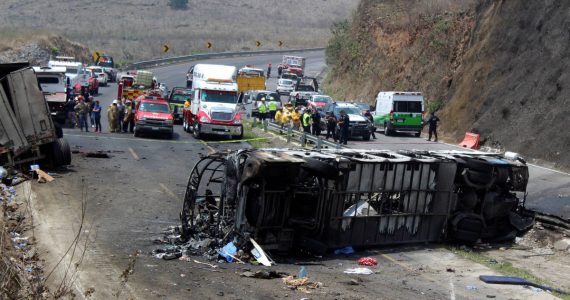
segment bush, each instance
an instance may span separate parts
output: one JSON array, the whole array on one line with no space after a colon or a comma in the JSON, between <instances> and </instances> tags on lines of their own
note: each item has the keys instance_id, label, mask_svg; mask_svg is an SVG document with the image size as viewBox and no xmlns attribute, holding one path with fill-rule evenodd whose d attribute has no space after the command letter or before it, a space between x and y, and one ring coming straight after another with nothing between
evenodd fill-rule
<instances>
[{"instance_id":1,"label":"bush","mask_svg":"<svg viewBox=\"0 0 570 300\"><path fill-rule=\"evenodd\" d=\"M169 0L169 6L173 9L187 9L188 7L188 0Z\"/></svg>"},{"instance_id":2,"label":"bush","mask_svg":"<svg viewBox=\"0 0 570 300\"><path fill-rule=\"evenodd\" d=\"M443 102L441 99L437 99L437 100L428 101L427 106L427 113L436 112L439 110L443 107Z\"/></svg>"}]
</instances>

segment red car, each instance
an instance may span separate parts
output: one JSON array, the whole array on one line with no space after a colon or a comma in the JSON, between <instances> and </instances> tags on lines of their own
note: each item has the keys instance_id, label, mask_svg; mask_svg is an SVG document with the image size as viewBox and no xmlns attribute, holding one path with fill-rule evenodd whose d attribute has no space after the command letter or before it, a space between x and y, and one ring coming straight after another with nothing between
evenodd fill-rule
<instances>
[{"instance_id":1,"label":"red car","mask_svg":"<svg viewBox=\"0 0 570 300\"><path fill-rule=\"evenodd\" d=\"M136 105L134 137L137 137L144 133L156 134L163 135L170 139L173 137L173 115L169 107L169 103L157 94L145 94L140 96L135 101Z\"/></svg>"},{"instance_id":2,"label":"red car","mask_svg":"<svg viewBox=\"0 0 570 300\"><path fill-rule=\"evenodd\" d=\"M97 78L97 75L92 71L94 70L87 69L88 74L89 78L89 94L94 95L100 94L99 93L99 82Z\"/></svg>"},{"instance_id":3,"label":"red car","mask_svg":"<svg viewBox=\"0 0 570 300\"><path fill-rule=\"evenodd\" d=\"M309 100L308 105L319 110L323 110L326 105L333 102L331 97L324 95L319 95L321 94L317 95L312 95Z\"/></svg>"}]
</instances>

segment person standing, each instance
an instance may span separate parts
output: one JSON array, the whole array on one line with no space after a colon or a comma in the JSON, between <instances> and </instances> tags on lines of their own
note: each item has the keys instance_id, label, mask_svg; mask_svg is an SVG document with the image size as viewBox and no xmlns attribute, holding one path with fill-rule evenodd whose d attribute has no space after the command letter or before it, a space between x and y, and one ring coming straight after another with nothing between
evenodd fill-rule
<instances>
[{"instance_id":1,"label":"person standing","mask_svg":"<svg viewBox=\"0 0 570 300\"><path fill-rule=\"evenodd\" d=\"M428 137L427 141L431 141L432 135L433 133L434 137L434 142L436 142L438 141L437 130L437 123L441 120L434 114L436 113L432 112L430 113L430 117L427 121L427 122L429 126Z\"/></svg>"},{"instance_id":2,"label":"person standing","mask_svg":"<svg viewBox=\"0 0 570 300\"><path fill-rule=\"evenodd\" d=\"M328 141L329 137L332 137L335 142L337 142L336 127L338 122L336 117L332 111L328 113L327 114L326 120L327 128L326 138Z\"/></svg>"},{"instance_id":3,"label":"person standing","mask_svg":"<svg viewBox=\"0 0 570 300\"><path fill-rule=\"evenodd\" d=\"M114 133L118 131L117 122L118 117L117 100L114 100L112 104L109 107L107 111L107 115L109 124L109 129L111 133Z\"/></svg>"},{"instance_id":4,"label":"person standing","mask_svg":"<svg viewBox=\"0 0 570 300\"><path fill-rule=\"evenodd\" d=\"M118 115L117 124L117 132L121 132L121 130L123 127L123 122L125 115L125 107L124 102L121 101L121 99L118 99L117 104ZM125 99L125 102L129 100L127 99Z\"/></svg>"},{"instance_id":5,"label":"person standing","mask_svg":"<svg viewBox=\"0 0 570 300\"><path fill-rule=\"evenodd\" d=\"M278 66L278 76L281 77L283 68L281 64Z\"/></svg>"},{"instance_id":6,"label":"person standing","mask_svg":"<svg viewBox=\"0 0 570 300\"><path fill-rule=\"evenodd\" d=\"M94 103L92 111L92 115L94 120L95 128L95 132L97 132L101 133L102 126L101 125L101 108L100 103L98 100L94 102Z\"/></svg>"},{"instance_id":7,"label":"person standing","mask_svg":"<svg viewBox=\"0 0 570 300\"><path fill-rule=\"evenodd\" d=\"M267 73L267 78L270 78L271 74L272 64L270 63L268 64Z\"/></svg>"},{"instance_id":8,"label":"person standing","mask_svg":"<svg viewBox=\"0 0 570 300\"><path fill-rule=\"evenodd\" d=\"M294 108L296 109L291 113L290 114L292 122L293 128L295 130L299 130L301 126L301 113L300 113L298 108ZM287 111L288 113L288 110Z\"/></svg>"},{"instance_id":9,"label":"person standing","mask_svg":"<svg viewBox=\"0 0 570 300\"><path fill-rule=\"evenodd\" d=\"M311 114L309 109L306 109L303 114L302 119L302 123L303 129L305 133L311 134Z\"/></svg>"},{"instance_id":10,"label":"person standing","mask_svg":"<svg viewBox=\"0 0 570 300\"><path fill-rule=\"evenodd\" d=\"M370 111L371 110L366 110L364 117L368 119L370 123L369 125L369 129L371 137L374 139L376 139L375 133L375 129L373 116Z\"/></svg>"},{"instance_id":11,"label":"person standing","mask_svg":"<svg viewBox=\"0 0 570 300\"><path fill-rule=\"evenodd\" d=\"M78 102L78 97L74 97L69 100L65 105L66 115L67 117L66 122L66 126L69 128L75 128L76 124L75 119L75 107Z\"/></svg>"},{"instance_id":12,"label":"person standing","mask_svg":"<svg viewBox=\"0 0 570 300\"><path fill-rule=\"evenodd\" d=\"M278 108L278 104L274 97L272 96L270 96L268 105L269 115L269 119L272 120L274 119Z\"/></svg>"},{"instance_id":13,"label":"person standing","mask_svg":"<svg viewBox=\"0 0 570 300\"><path fill-rule=\"evenodd\" d=\"M265 98L261 98L261 103L258 103L258 115L263 128L264 121L265 122L267 110L267 106L265 102Z\"/></svg>"},{"instance_id":14,"label":"person standing","mask_svg":"<svg viewBox=\"0 0 570 300\"><path fill-rule=\"evenodd\" d=\"M134 119L133 104L131 101L127 100L125 107L125 111L122 130L123 130L123 133L127 133L128 130L130 133L134 133Z\"/></svg>"},{"instance_id":15,"label":"person standing","mask_svg":"<svg viewBox=\"0 0 570 300\"><path fill-rule=\"evenodd\" d=\"M340 111L340 117L338 123L338 124L340 128L340 136L339 143L342 144L346 145L348 140L349 134L349 124L350 120L348 116L344 110Z\"/></svg>"},{"instance_id":16,"label":"person standing","mask_svg":"<svg viewBox=\"0 0 570 300\"><path fill-rule=\"evenodd\" d=\"M321 133L321 116L318 110L314 109L311 117L312 119L312 134L316 136L319 136Z\"/></svg>"},{"instance_id":17,"label":"person standing","mask_svg":"<svg viewBox=\"0 0 570 300\"><path fill-rule=\"evenodd\" d=\"M82 132L84 127L86 132L89 132L88 127L87 121L89 112L89 106L85 103L84 99L80 98L79 102L74 108L75 112L76 111L79 118L79 127Z\"/></svg>"}]
</instances>

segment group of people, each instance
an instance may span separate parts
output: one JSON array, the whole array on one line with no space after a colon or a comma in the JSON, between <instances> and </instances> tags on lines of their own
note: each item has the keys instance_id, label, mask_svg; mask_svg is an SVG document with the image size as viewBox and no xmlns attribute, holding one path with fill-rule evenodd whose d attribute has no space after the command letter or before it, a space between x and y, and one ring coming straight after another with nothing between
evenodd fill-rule
<instances>
[{"instance_id":1,"label":"group of people","mask_svg":"<svg viewBox=\"0 0 570 300\"><path fill-rule=\"evenodd\" d=\"M83 95L80 95L68 100L65 106L66 110L66 127L71 128L79 127L81 131L89 132L89 127L94 128L94 132L102 132L101 118L102 108L99 101L90 96L86 99ZM112 133L129 132L133 133L135 124L134 120L135 104L124 96L124 99L118 99L113 101L107 109L107 116L109 124L109 131Z\"/></svg>"},{"instance_id":2,"label":"group of people","mask_svg":"<svg viewBox=\"0 0 570 300\"><path fill-rule=\"evenodd\" d=\"M290 126L295 130L303 130L303 132L317 136L320 136L323 130L321 123L322 115L317 109L310 107L307 108L303 107L294 107L291 102L287 102L281 109L276 108L276 112L272 115L271 119L273 120L283 128L286 126ZM346 145L349 137L349 118L345 111L341 111L338 119L332 111L326 113L324 122L326 127L326 139L332 138L335 142L339 142ZM259 105L264 105L264 100L263 102Z\"/></svg>"}]
</instances>

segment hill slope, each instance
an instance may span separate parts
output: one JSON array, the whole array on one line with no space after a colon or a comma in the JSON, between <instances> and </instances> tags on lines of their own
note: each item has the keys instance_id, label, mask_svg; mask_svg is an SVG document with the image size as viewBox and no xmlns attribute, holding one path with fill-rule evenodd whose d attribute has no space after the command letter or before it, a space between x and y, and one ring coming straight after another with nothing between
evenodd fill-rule
<instances>
[{"instance_id":1,"label":"hill slope","mask_svg":"<svg viewBox=\"0 0 570 300\"><path fill-rule=\"evenodd\" d=\"M379 1L362 0L353 21L338 26L327 50L327 58L332 68L327 87L336 97L361 98L371 102L379 90L418 90L425 93L432 109L441 109L442 131L450 140L459 141L465 131L480 132L485 144L523 153L527 156L557 163L559 167L570 168L570 135L566 130L570 106L570 77L565 71L570 63L570 21L567 17L570 5L568 1L496 1L490 0L449 2L442 0L430 3L454 3L420 11L405 6L409 1Z\"/></svg>"},{"instance_id":2,"label":"hill slope","mask_svg":"<svg viewBox=\"0 0 570 300\"><path fill-rule=\"evenodd\" d=\"M206 52L205 44L208 40L214 43L213 51L238 50L245 48L255 48L255 40L263 41L263 49L278 48L277 41L283 40L286 48L324 46L330 35L330 26L334 21L348 17L357 3L353 0L324 0L320 1L306 0L287 1L273 0L236 0L232 1L214 0L190 0L188 10L173 10L167 5L169 0L135 0L121 1L101 0L97 1L83 0L2 0L0 4L0 26L11 27L40 28L51 30L73 40L86 44L90 48L112 54L117 59L133 60L163 56L161 44L166 43L170 45L171 49L168 55L180 55L198 51Z\"/></svg>"}]
</instances>

